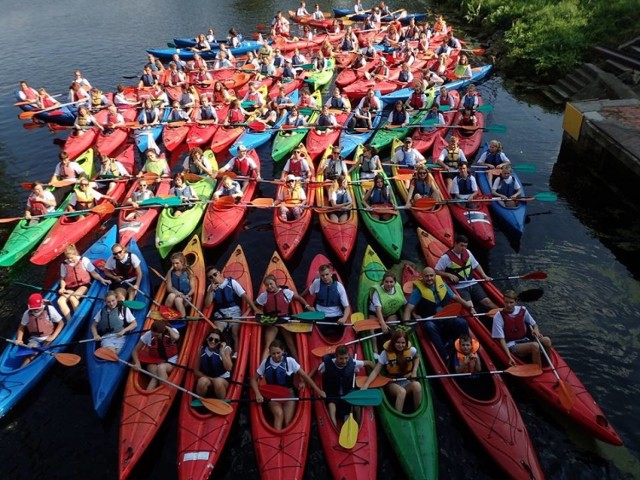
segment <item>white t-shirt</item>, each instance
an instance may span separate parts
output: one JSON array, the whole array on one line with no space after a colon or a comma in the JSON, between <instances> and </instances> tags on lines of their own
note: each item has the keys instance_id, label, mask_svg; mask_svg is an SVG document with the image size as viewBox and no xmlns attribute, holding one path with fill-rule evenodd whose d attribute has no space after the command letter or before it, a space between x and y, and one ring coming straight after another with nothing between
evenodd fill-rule
<instances>
[{"instance_id":1,"label":"white t-shirt","mask_svg":"<svg viewBox=\"0 0 640 480\"><path fill-rule=\"evenodd\" d=\"M45 310L48 314L50 321L55 324L59 323L62 319L62 317L54 307L43 303ZM20 324L25 327L29 324L29 310L26 310L23 314ZM33 336L30 338L39 342L45 341L48 336L44 335L45 336Z\"/></svg>"},{"instance_id":2,"label":"white t-shirt","mask_svg":"<svg viewBox=\"0 0 640 480\"><path fill-rule=\"evenodd\" d=\"M141 262L139 258L135 254L127 252L123 258L121 262L126 262L130 255L131 259L132 268L136 269L140 266ZM116 269L116 258L112 255L106 262L104 268L106 270L110 270L112 271ZM131 281L136 279L135 275L125 280Z\"/></svg>"},{"instance_id":3,"label":"white t-shirt","mask_svg":"<svg viewBox=\"0 0 640 480\"><path fill-rule=\"evenodd\" d=\"M286 360L286 368L287 376L291 376L299 371L301 367L295 359L287 355ZM260 377L264 377L267 361L273 369L281 367L279 363L274 363L272 359L268 358L263 361L259 366L256 371Z\"/></svg>"},{"instance_id":4,"label":"white t-shirt","mask_svg":"<svg viewBox=\"0 0 640 480\"><path fill-rule=\"evenodd\" d=\"M81 261L86 271L90 273L96 270L95 266L93 264L89 259L85 257L81 257ZM61 278L65 278L67 274L67 266L66 268L67 263L63 262L60 267L60 276Z\"/></svg>"},{"instance_id":5,"label":"white t-shirt","mask_svg":"<svg viewBox=\"0 0 640 480\"><path fill-rule=\"evenodd\" d=\"M504 319L501 314L501 312L497 312L493 319L492 334L492 338L500 339L501 338L505 339L504 328ZM535 321L527 310L524 315L524 320L525 324L531 327L536 325ZM523 307L521 306L515 306L514 313L513 311L512 315L518 315ZM507 342L507 346L511 347L516 344L516 340Z\"/></svg>"},{"instance_id":6,"label":"white t-shirt","mask_svg":"<svg viewBox=\"0 0 640 480\"><path fill-rule=\"evenodd\" d=\"M54 204L57 203L55 197L51 191L47 190L43 190L42 196L45 200L54 202ZM38 201L34 197L30 196L27 202L27 208L31 209L32 205L32 201L37 202ZM54 206L49 206L45 205L46 210L47 212L51 212L55 211L56 207Z\"/></svg>"},{"instance_id":7,"label":"white t-shirt","mask_svg":"<svg viewBox=\"0 0 640 480\"><path fill-rule=\"evenodd\" d=\"M389 361L386 350L383 350L380 354L378 358L378 363L385 365L389 364ZM416 348L412 346L412 347L409 348L410 354L410 358L412 359L416 356L417 352Z\"/></svg>"},{"instance_id":8,"label":"white t-shirt","mask_svg":"<svg viewBox=\"0 0 640 480\"><path fill-rule=\"evenodd\" d=\"M85 173L81 166L76 162L72 161L67 164L67 169L71 169L76 175L76 177L84 173ZM59 178L68 178L63 173L63 169L62 165L59 161L54 170L54 175Z\"/></svg>"},{"instance_id":9,"label":"white t-shirt","mask_svg":"<svg viewBox=\"0 0 640 480\"><path fill-rule=\"evenodd\" d=\"M337 291L342 308L338 306L328 306L316 305L316 311L325 313L325 317L340 317L344 314L344 310L349 306L348 296L344 287L341 283L334 280L337 284ZM309 287L309 292L311 295L315 295L319 292L321 279L315 278Z\"/></svg>"},{"instance_id":10,"label":"white t-shirt","mask_svg":"<svg viewBox=\"0 0 640 480\"><path fill-rule=\"evenodd\" d=\"M456 195L462 198L466 197L471 194L460 194L459 189L458 180L459 176L456 176L451 184L450 193L454 197ZM470 179L471 189L473 193L478 193L478 188L476 180L472 174L467 177Z\"/></svg>"}]
</instances>

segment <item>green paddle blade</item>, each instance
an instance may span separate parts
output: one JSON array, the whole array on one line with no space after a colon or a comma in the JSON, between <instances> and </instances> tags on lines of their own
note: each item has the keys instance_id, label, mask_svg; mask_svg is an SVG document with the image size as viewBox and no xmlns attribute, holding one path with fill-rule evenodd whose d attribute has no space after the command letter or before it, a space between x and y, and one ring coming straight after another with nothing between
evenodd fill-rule
<instances>
[{"instance_id":1,"label":"green paddle blade","mask_svg":"<svg viewBox=\"0 0 640 480\"><path fill-rule=\"evenodd\" d=\"M490 125L486 127L481 128L486 132L501 133L506 133L508 128L504 125Z\"/></svg>"},{"instance_id":2,"label":"green paddle blade","mask_svg":"<svg viewBox=\"0 0 640 480\"><path fill-rule=\"evenodd\" d=\"M314 110L314 109L308 107L304 107L299 109L299 113L302 115L307 116L311 114Z\"/></svg>"},{"instance_id":3,"label":"green paddle blade","mask_svg":"<svg viewBox=\"0 0 640 480\"><path fill-rule=\"evenodd\" d=\"M379 406L382 402L382 394L380 390L374 389L369 389L365 390L355 390L346 395L342 397L343 400L353 405L358 406Z\"/></svg>"},{"instance_id":4,"label":"green paddle blade","mask_svg":"<svg viewBox=\"0 0 640 480\"><path fill-rule=\"evenodd\" d=\"M156 197L150 198L139 203L140 206L148 206L155 205L171 207L178 206L182 203L179 197L175 196L171 196L167 197Z\"/></svg>"},{"instance_id":5,"label":"green paddle blade","mask_svg":"<svg viewBox=\"0 0 640 480\"><path fill-rule=\"evenodd\" d=\"M520 164L512 164L511 167L515 170L519 172L526 173L534 173L538 170L537 169L536 165L529 163L524 163Z\"/></svg>"},{"instance_id":6,"label":"green paddle blade","mask_svg":"<svg viewBox=\"0 0 640 480\"><path fill-rule=\"evenodd\" d=\"M244 109L253 108L255 104L255 102L251 101L245 101L241 103L241 107Z\"/></svg>"},{"instance_id":7,"label":"green paddle blade","mask_svg":"<svg viewBox=\"0 0 640 480\"><path fill-rule=\"evenodd\" d=\"M558 200L558 198L556 194L552 192L542 192L535 195L534 196L535 199L540 201L547 202L554 202Z\"/></svg>"},{"instance_id":8,"label":"green paddle blade","mask_svg":"<svg viewBox=\"0 0 640 480\"><path fill-rule=\"evenodd\" d=\"M325 319L325 313L317 311L309 311L307 312L303 312L291 315L294 318L300 320L313 321L317 321Z\"/></svg>"},{"instance_id":9,"label":"green paddle blade","mask_svg":"<svg viewBox=\"0 0 640 480\"><path fill-rule=\"evenodd\" d=\"M194 398L191 402L191 407L197 408L202 407L204 406L200 399L196 398Z\"/></svg>"},{"instance_id":10,"label":"green paddle blade","mask_svg":"<svg viewBox=\"0 0 640 480\"><path fill-rule=\"evenodd\" d=\"M124 305L132 310L140 310L144 309L146 304L142 301L131 300L127 300L123 302Z\"/></svg>"}]
</instances>

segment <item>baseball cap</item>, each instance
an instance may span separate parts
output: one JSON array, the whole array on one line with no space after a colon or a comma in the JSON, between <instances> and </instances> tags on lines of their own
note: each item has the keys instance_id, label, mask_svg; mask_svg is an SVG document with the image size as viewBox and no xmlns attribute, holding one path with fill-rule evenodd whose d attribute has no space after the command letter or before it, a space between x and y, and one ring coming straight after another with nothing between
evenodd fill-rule
<instances>
[{"instance_id":1,"label":"baseball cap","mask_svg":"<svg viewBox=\"0 0 640 480\"><path fill-rule=\"evenodd\" d=\"M43 304L43 298L41 294L37 293L32 293L28 298L28 303L27 301L28 309L33 310L39 309L42 308Z\"/></svg>"},{"instance_id":2,"label":"baseball cap","mask_svg":"<svg viewBox=\"0 0 640 480\"><path fill-rule=\"evenodd\" d=\"M286 181L296 181L296 176L292 174L288 174L286 178Z\"/></svg>"}]
</instances>

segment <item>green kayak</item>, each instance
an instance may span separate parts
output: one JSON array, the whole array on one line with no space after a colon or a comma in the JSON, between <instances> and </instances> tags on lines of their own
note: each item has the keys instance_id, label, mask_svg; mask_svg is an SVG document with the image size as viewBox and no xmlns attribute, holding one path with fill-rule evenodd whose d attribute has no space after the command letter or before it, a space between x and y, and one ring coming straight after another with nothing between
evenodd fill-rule
<instances>
[{"instance_id":1,"label":"green kayak","mask_svg":"<svg viewBox=\"0 0 640 480\"><path fill-rule=\"evenodd\" d=\"M364 223L370 233L391 258L397 261L400 259L403 243L403 223L399 211L388 220L381 220L368 211L361 208L360 212ZM363 207L362 200L367 192L373 184L372 180L360 182L359 169L354 169L351 174L352 183L356 202L359 208ZM384 172L382 172L386 184L389 188L391 204L394 206L397 205L393 190ZM354 158L358 158L362 153L362 145L359 145L356 150Z\"/></svg>"},{"instance_id":2,"label":"green kayak","mask_svg":"<svg viewBox=\"0 0 640 480\"><path fill-rule=\"evenodd\" d=\"M196 228L202 218L215 189L216 182L209 177L205 177L197 182L186 182L192 187L199 198L201 202L195 204L190 210L183 211L181 215L176 216L173 208L169 207L164 208L161 213L157 224L155 242L161 257L165 258L175 245L188 238ZM217 164L211 151L207 151L204 155L211 154L210 159L213 169L217 171Z\"/></svg>"},{"instance_id":3,"label":"green kayak","mask_svg":"<svg viewBox=\"0 0 640 480\"><path fill-rule=\"evenodd\" d=\"M326 85L330 83L333 77L335 64L334 60L329 60L329 67L321 71L313 71L307 72L305 83L309 83L313 90L318 91L323 89Z\"/></svg>"},{"instance_id":4,"label":"green kayak","mask_svg":"<svg viewBox=\"0 0 640 480\"><path fill-rule=\"evenodd\" d=\"M285 158L302 142L309 131L308 127L298 129L279 130L273 141L272 152L272 157L274 162L279 162ZM319 111L313 110L307 116L307 124L311 124L315 123L319 115ZM312 95L319 108L321 105L322 99L320 90L316 90ZM305 113L305 109L301 109L301 113Z\"/></svg>"},{"instance_id":5,"label":"green kayak","mask_svg":"<svg viewBox=\"0 0 640 480\"><path fill-rule=\"evenodd\" d=\"M381 129L377 131L370 142L371 146L375 147L380 152L384 149L389 147L394 139L401 139L413 133L414 128L404 127L387 128L388 120L386 120L380 124ZM422 122L432 105L435 98L435 89L431 88L426 91L427 101L424 108L410 113L410 120L409 125L416 125Z\"/></svg>"},{"instance_id":6,"label":"green kayak","mask_svg":"<svg viewBox=\"0 0 640 480\"><path fill-rule=\"evenodd\" d=\"M58 206L52 216L41 219L38 223L29 226L29 221L25 220L20 220L13 230L4 246L0 252L0 267L7 267L12 266L37 245L54 225L65 210L71 195L71 191ZM94 174L93 149L88 149L75 160L79 164L91 179ZM54 192L56 188L48 187L48 190Z\"/></svg>"},{"instance_id":7,"label":"green kayak","mask_svg":"<svg viewBox=\"0 0 640 480\"><path fill-rule=\"evenodd\" d=\"M385 394L382 405L377 407L379 420L398 459L405 472L407 478L415 480L438 479L438 449L434 410L428 380L421 380L422 388L422 403L417 410L411 413L402 413L396 410ZM386 269L377 255L369 245L366 250L362 263L359 281L357 303L359 311L364 312L367 318L370 290L374 284L379 284ZM374 361L374 355L377 351L374 338L362 342L365 357L369 360ZM426 372L418 341L414 333L410 337L411 345L417 348L420 361L418 376L425 376ZM368 335L373 332L363 332L362 336ZM402 288L402 284L398 283L395 288Z\"/></svg>"}]
</instances>

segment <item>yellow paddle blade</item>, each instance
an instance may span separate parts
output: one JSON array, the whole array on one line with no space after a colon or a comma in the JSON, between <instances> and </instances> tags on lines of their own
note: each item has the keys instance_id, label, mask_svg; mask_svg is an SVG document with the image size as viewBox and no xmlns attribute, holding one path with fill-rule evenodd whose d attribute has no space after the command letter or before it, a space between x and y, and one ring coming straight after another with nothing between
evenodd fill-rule
<instances>
[{"instance_id":1,"label":"yellow paddle blade","mask_svg":"<svg viewBox=\"0 0 640 480\"><path fill-rule=\"evenodd\" d=\"M344 423L340 431L339 438L339 445L346 449L352 449L356 445L358 436L358 424L355 419L352 412Z\"/></svg>"},{"instance_id":2,"label":"yellow paddle blade","mask_svg":"<svg viewBox=\"0 0 640 480\"><path fill-rule=\"evenodd\" d=\"M313 323L285 323L276 325L290 332L295 333L308 333L312 332L313 328Z\"/></svg>"}]
</instances>

